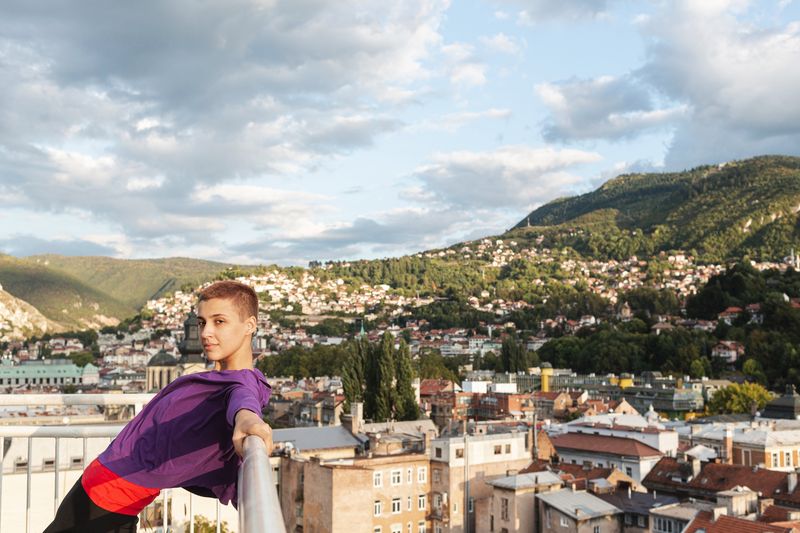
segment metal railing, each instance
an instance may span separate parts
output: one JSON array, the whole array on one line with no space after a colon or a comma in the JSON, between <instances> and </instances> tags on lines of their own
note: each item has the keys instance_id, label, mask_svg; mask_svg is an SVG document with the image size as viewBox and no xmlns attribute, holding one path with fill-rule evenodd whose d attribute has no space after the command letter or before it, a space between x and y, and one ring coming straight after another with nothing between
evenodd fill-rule
<instances>
[{"instance_id":1,"label":"metal railing","mask_svg":"<svg viewBox=\"0 0 800 533\"><path fill-rule=\"evenodd\" d=\"M243 462L239 470L238 495L240 532L258 532L285 533L285 525L281 510L279 501L265 444L259 437L249 436L244 440Z\"/></svg>"},{"instance_id":2,"label":"metal railing","mask_svg":"<svg viewBox=\"0 0 800 533\"><path fill-rule=\"evenodd\" d=\"M238 476L239 528L240 533L270 532L285 533L285 525L265 444L258 437L246 437L244 444L244 457ZM0 425L0 509L2 509L3 489L3 438L27 438L26 493L25 531L30 532L32 507L33 439L55 439L55 458L53 462L55 481L53 504L53 516L57 510L61 497L60 474L62 470L60 460L60 439L83 439L83 455L81 467L85 468L89 463L87 440L91 438L101 438L114 439L125 425L10 426ZM65 395L43 394L27 395L0 395L0 406L81 405L135 405L137 412L152 398L154 394L71 394ZM189 532L194 533L193 495L189 494ZM167 531L167 504L166 490L161 492L164 499L162 507L163 527ZM216 501L216 531L221 531L220 502ZM2 518L0 513L0 531L3 531Z\"/></svg>"}]
</instances>

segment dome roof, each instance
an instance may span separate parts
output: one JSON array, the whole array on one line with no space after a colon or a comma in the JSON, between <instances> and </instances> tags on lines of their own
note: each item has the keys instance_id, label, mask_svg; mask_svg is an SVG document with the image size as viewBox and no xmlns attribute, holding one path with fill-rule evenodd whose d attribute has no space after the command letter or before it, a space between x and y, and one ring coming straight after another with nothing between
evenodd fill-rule
<instances>
[{"instance_id":1,"label":"dome roof","mask_svg":"<svg viewBox=\"0 0 800 533\"><path fill-rule=\"evenodd\" d=\"M178 360L164 350L161 350L152 357L147 364L148 367L159 366L175 366L178 364Z\"/></svg>"}]
</instances>

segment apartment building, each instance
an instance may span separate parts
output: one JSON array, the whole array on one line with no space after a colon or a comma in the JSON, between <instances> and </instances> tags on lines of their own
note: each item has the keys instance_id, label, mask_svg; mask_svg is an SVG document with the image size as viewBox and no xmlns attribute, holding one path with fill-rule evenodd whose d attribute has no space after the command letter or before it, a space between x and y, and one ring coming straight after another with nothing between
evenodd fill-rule
<instances>
[{"instance_id":1,"label":"apartment building","mask_svg":"<svg viewBox=\"0 0 800 533\"><path fill-rule=\"evenodd\" d=\"M430 505L428 498L430 490L429 459L425 453L401 453L396 455L331 459L322 459L316 456L309 458L298 456L283 457L281 461L280 497L287 531L302 531L306 533L426 533L429 529L427 518Z\"/></svg>"},{"instance_id":2,"label":"apartment building","mask_svg":"<svg viewBox=\"0 0 800 533\"><path fill-rule=\"evenodd\" d=\"M431 465L431 505L430 516L433 533L459 533L465 531L475 531L476 515L486 515L489 511L493 489L487 482L490 478L512 474L528 465L531 461L530 439L528 431L489 423L470 425L468 434L446 434L430 442Z\"/></svg>"},{"instance_id":3,"label":"apartment building","mask_svg":"<svg viewBox=\"0 0 800 533\"><path fill-rule=\"evenodd\" d=\"M517 474L490 480L488 484L492 486L492 496L489 502L489 513L481 513L477 516L475 533L484 532L520 531L531 532L536 531L537 523L536 505L535 498L537 493L561 489L563 482L560 476L555 473L546 471L531 473Z\"/></svg>"}]
</instances>

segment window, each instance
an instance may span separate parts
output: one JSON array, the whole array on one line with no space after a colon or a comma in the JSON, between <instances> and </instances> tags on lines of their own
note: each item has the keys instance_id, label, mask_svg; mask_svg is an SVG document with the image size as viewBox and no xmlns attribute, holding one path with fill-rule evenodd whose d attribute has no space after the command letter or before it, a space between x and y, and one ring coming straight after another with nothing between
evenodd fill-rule
<instances>
[{"instance_id":1,"label":"window","mask_svg":"<svg viewBox=\"0 0 800 533\"><path fill-rule=\"evenodd\" d=\"M560 516L560 526L563 527L568 527L569 525L568 521L565 516Z\"/></svg>"},{"instance_id":2,"label":"window","mask_svg":"<svg viewBox=\"0 0 800 533\"><path fill-rule=\"evenodd\" d=\"M376 533L381 533L382 529L381 530L381 526L376 526L373 528L373 532Z\"/></svg>"},{"instance_id":3,"label":"window","mask_svg":"<svg viewBox=\"0 0 800 533\"><path fill-rule=\"evenodd\" d=\"M772 462L771 466L775 467L779 466L779 464L778 453L772 453Z\"/></svg>"},{"instance_id":4,"label":"window","mask_svg":"<svg viewBox=\"0 0 800 533\"><path fill-rule=\"evenodd\" d=\"M54 471L55 469L55 460L51 458L48 458L43 460L43 471Z\"/></svg>"},{"instance_id":5,"label":"window","mask_svg":"<svg viewBox=\"0 0 800 533\"><path fill-rule=\"evenodd\" d=\"M413 533L413 526L411 522L408 522L407 527L407 533Z\"/></svg>"},{"instance_id":6,"label":"window","mask_svg":"<svg viewBox=\"0 0 800 533\"><path fill-rule=\"evenodd\" d=\"M406 482L409 484L412 484L413 482L413 468L409 467L407 470L407 478Z\"/></svg>"},{"instance_id":7,"label":"window","mask_svg":"<svg viewBox=\"0 0 800 533\"><path fill-rule=\"evenodd\" d=\"M426 533L426 526L424 521L420 521L418 524L418 526L417 533Z\"/></svg>"},{"instance_id":8,"label":"window","mask_svg":"<svg viewBox=\"0 0 800 533\"><path fill-rule=\"evenodd\" d=\"M468 512L470 513L474 512L474 498L472 497L470 497L468 501Z\"/></svg>"},{"instance_id":9,"label":"window","mask_svg":"<svg viewBox=\"0 0 800 533\"><path fill-rule=\"evenodd\" d=\"M393 486L397 486L401 484L402 480L402 472L400 469L396 469L391 471L391 485Z\"/></svg>"},{"instance_id":10,"label":"window","mask_svg":"<svg viewBox=\"0 0 800 533\"><path fill-rule=\"evenodd\" d=\"M377 500L375 501L374 502L374 516L380 516L382 513L382 502L378 500Z\"/></svg>"},{"instance_id":11,"label":"window","mask_svg":"<svg viewBox=\"0 0 800 533\"><path fill-rule=\"evenodd\" d=\"M426 499L427 499L425 494L422 494L418 495L418 510L425 510L426 506Z\"/></svg>"},{"instance_id":12,"label":"window","mask_svg":"<svg viewBox=\"0 0 800 533\"><path fill-rule=\"evenodd\" d=\"M392 501L392 514L399 514L401 511L401 498L393 498Z\"/></svg>"},{"instance_id":13,"label":"window","mask_svg":"<svg viewBox=\"0 0 800 533\"><path fill-rule=\"evenodd\" d=\"M785 454L785 462L784 466L790 467L793 466L792 463L792 454L790 451L786 451Z\"/></svg>"},{"instance_id":14,"label":"window","mask_svg":"<svg viewBox=\"0 0 800 533\"><path fill-rule=\"evenodd\" d=\"M501 498L501 519L506 521L509 520L509 502L508 498Z\"/></svg>"},{"instance_id":15,"label":"window","mask_svg":"<svg viewBox=\"0 0 800 533\"><path fill-rule=\"evenodd\" d=\"M455 454L456 458L463 458L464 456L464 449L462 448L456 448L455 450Z\"/></svg>"},{"instance_id":16,"label":"window","mask_svg":"<svg viewBox=\"0 0 800 533\"><path fill-rule=\"evenodd\" d=\"M434 469L432 470L433 476L433 482L438 484L441 480L441 473L439 469Z\"/></svg>"},{"instance_id":17,"label":"window","mask_svg":"<svg viewBox=\"0 0 800 533\"><path fill-rule=\"evenodd\" d=\"M373 473L373 486L377 488L382 487L382 472L378 471L377 471Z\"/></svg>"},{"instance_id":18,"label":"window","mask_svg":"<svg viewBox=\"0 0 800 533\"><path fill-rule=\"evenodd\" d=\"M500 455L502 452L502 446L500 445L495 445L494 448L494 455Z\"/></svg>"},{"instance_id":19,"label":"window","mask_svg":"<svg viewBox=\"0 0 800 533\"><path fill-rule=\"evenodd\" d=\"M505 447L505 453L510 454L511 452L511 444L506 444Z\"/></svg>"},{"instance_id":20,"label":"window","mask_svg":"<svg viewBox=\"0 0 800 533\"><path fill-rule=\"evenodd\" d=\"M407 498L407 511L412 511L412 498L413 497L409 496Z\"/></svg>"},{"instance_id":21,"label":"window","mask_svg":"<svg viewBox=\"0 0 800 533\"><path fill-rule=\"evenodd\" d=\"M493 532L494 530L494 514L490 515L490 532Z\"/></svg>"},{"instance_id":22,"label":"window","mask_svg":"<svg viewBox=\"0 0 800 533\"><path fill-rule=\"evenodd\" d=\"M593 533L600 533L600 526L594 526L593 529Z\"/></svg>"},{"instance_id":23,"label":"window","mask_svg":"<svg viewBox=\"0 0 800 533\"><path fill-rule=\"evenodd\" d=\"M633 475L632 468L633 467L627 466L626 465L625 470L626 475L631 476Z\"/></svg>"},{"instance_id":24,"label":"window","mask_svg":"<svg viewBox=\"0 0 800 533\"><path fill-rule=\"evenodd\" d=\"M441 524L437 523L436 523L434 527L434 529L435 533L442 533L442 529Z\"/></svg>"},{"instance_id":25,"label":"window","mask_svg":"<svg viewBox=\"0 0 800 533\"><path fill-rule=\"evenodd\" d=\"M647 520L645 516L643 515L637 515L637 526L642 528L647 527Z\"/></svg>"},{"instance_id":26,"label":"window","mask_svg":"<svg viewBox=\"0 0 800 533\"><path fill-rule=\"evenodd\" d=\"M435 457L437 458L441 458L442 456L442 449L438 447L436 447L435 450Z\"/></svg>"},{"instance_id":27,"label":"window","mask_svg":"<svg viewBox=\"0 0 800 533\"><path fill-rule=\"evenodd\" d=\"M437 493L438 494L434 494L433 503L434 508L438 510L441 510L442 500L441 495Z\"/></svg>"},{"instance_id":28,"label":"window","mask_svg":"<svg viewBox=\"0 0 800 533\"><path fill-rule=\"evenodd\" d=\"M624 521L626 525L632 525L633 523L633 515L629 513L625 513L624 517Z\"/></svg>"},{"instance_id":29,"label":"window","mask_svg":"<svg viewBox=\"0 0 800 533\"><path fill-rule=\"evenodd\" d=\"M391 533L402 533L402 524L392 524L391 527Z\"/></svg>"},{"instance_id":30,"label":"window","mask_svg":"<svg viewBox=\"0 0 800 533\"><path fill-rule=\"evenodd\" d=\"M548 528L552 527L551 518L551 510L548 508L546 511L546 523Z\"/></svg>"},{"instance_id":31,"label":"window","mask_svg":"<svg viewBox=\"0 0 800 533\"><path fill-rule=\"evenodd\" d=\"M427 467L418 467L417 470L417 479L419 483L423 483L427 482Z\"/></svg>"}]
</instances>

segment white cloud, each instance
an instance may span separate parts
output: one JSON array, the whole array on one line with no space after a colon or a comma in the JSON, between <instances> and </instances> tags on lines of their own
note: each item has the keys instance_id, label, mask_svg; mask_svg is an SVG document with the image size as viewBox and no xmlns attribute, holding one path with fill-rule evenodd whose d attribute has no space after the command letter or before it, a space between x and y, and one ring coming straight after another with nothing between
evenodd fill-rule
<instances>
[{"instance_id":1,"label":"white cloud","mask_svg":"<svg viewBox=\"0 0 800 533\"><path fill-rule=\"evenodd\" d=\"M520 9L517 16L517 20L520 24L528 25L555 20L573 20L599 17L605 14L608 8L609 0L503 0L502 3L513 5Z\"/></svg>"},{"instance_id":2,"label":"white cloud","mask_svg":"<svg viewBox=\"0 0 800 533\"><path fill-rule=\"evenodd\" d=\"M605 76L587 80L571 80L557 84L551 83L538 84L535 88L537 94L550 111L550 118L545 124L543 132L545 139L552 141L568 141L599 138L616 139L635 136L649 130L675 126L677 120L687 113L686 106L676 105L660 109L653 109L651 89L629 77L619 78Z\"/></svg>"},{"instance_id":3,"label":"white cloud","mask_svg":"<svg viewBox=\"0 0 800 533\"><path fill-rule=\"evenodd\" d=\"M479 86L486 83L486 74L487 66L476 58L473 46L465 43L452 43L442 47L442 51L448 63L448 72L451 83L460 86Z\"/></svg>"},{"instance_id":4,"label":"white cloud","mask_svg":"<svg viewBox=\"0 0 800 533\"><path fill-rule=\"evenodd\" d=\"M234 222L269 223L282 230L290 225L290 217L326 212L326 201L285 192L285 183L357 149L370 146L375 138L402 126L396 105L403 106L430 90L427 83L440 75L441 20L448 6L447 0L417 0L388 7L383 2L359 0L355 17L354 5L317 0L299 3L234 0L230 3L199 5L189 0L132 6L88 2L77 5L53 4L46 14L28 2L12 0L3 4L0 29L0 190L13 205L48 213L80 208L126 235L133 247L142 238L186 245ZM224 187L259 181L268 188L273 200L255 212L249 205L242 213L240 197ZM480 76L468 70L459 74L463 83L475 83ZM214 194L214 202L199 202L193 194ZM306 223L304 232L312 231L315 223Z\"/></svg>"},{"instance_id":5,"label":"white cloud","mask_svg":"<svg viewBox=\"0 0 800 533\"><path fill-rule=\"evenodd\" d=\"M485 36L480 39L485 46L491 50L507 54L516 54L520 52L520 47L514 38L508 36L503 33L499 33L489 37Z\"/></svg>"},{"instance_id":6,"label":"white cloud","mask_svg":"<svg viewBox=\"0 0 800 533\"><path fill-rule=\"evenodd\" d=\"M737 17L749 7L747 2L718 0L714 2L678 2L654 16L643 28L648 40L648 61L636 74L672 100L683 103L692 111L676 132L666 160L668 166L674 168L768 153L800 154L800 106L792 105L800 91L800 71L796 66L800 58L800 23L794 22L781 26L758 26Z\"/></svg>"},{"instance_id":7,"label":"white cloud","mask_svg":"<svg viewBox=\"0 0 800 533\"><path fill-rule=\"evenodd\" d=\"M580 183L584 179L566 170L580 164L595 162L601 159L600 154L577 150L557 150L549 148L533 148L525 146L505 146L490 152L459 151L435 155L431 163L417 168L415 174L425 189L439 202L464 208L496 209L501 208L525 208L546 201Z\"/></svg>"},{"instance_id":8,"label":"white cloud","mask_svg":"<svg viewBox=\"0 0 800 533\"><path fill-rule=\"evenodd\" d=\"M478 121L507 119L511 117L512 113L510 109L491 108L481 111L464 111L447 114L425 122L419 126L423 129L431 129L435 130L439 129L452 132L457 130L468 124Z\"/></svg>"}]
</instances>

